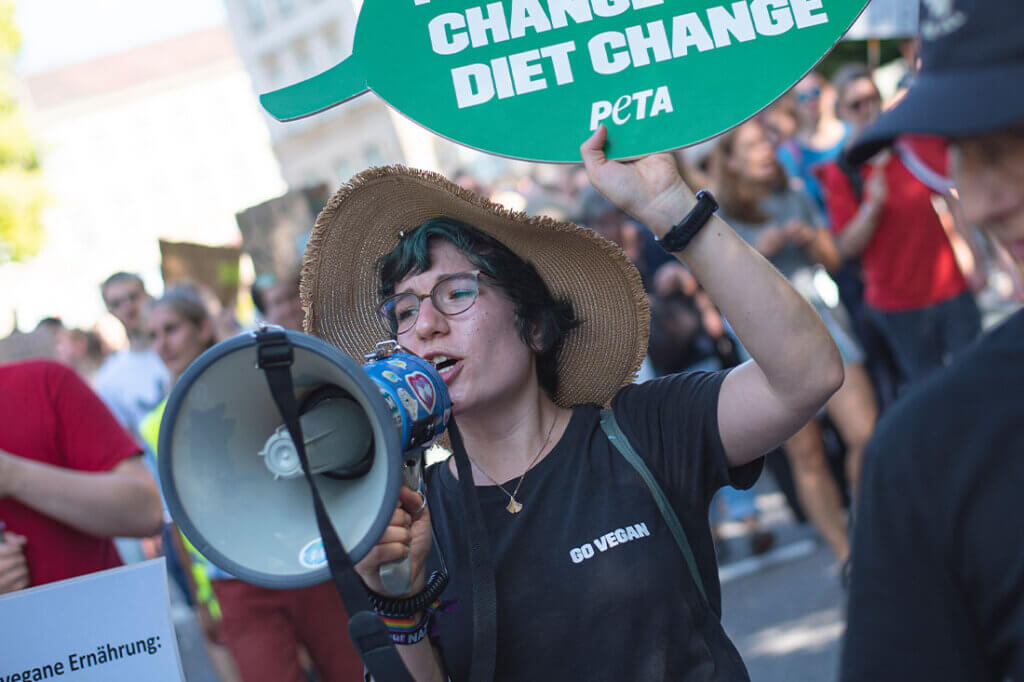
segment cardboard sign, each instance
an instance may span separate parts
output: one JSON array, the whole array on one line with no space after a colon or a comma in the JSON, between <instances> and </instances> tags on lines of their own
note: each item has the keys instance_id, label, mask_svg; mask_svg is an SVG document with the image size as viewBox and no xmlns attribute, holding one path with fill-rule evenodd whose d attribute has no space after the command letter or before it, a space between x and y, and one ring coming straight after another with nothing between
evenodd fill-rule
<instances>
[{"instance_id":1,"label":"cardboard sign","mask_svg":"<svg viewBox=\"0 0 1024 682\"><path fill-rule=\"evenodd\" d=\"M236 213L236 220L242 234L242 248L252 259L257 277L268 273L280 277L290 276L300 267L305 246L318 214L330 199L331 193L326 184L320 184L300 190L296 190Z\"/></svg>"},{"instance_id":2,"label":"cardboard sign","mask_svg":"<svg viewBox=\"0 0 1024 682\"><path fill-rule=\"evenodd\" d=\"M187 242L171 242L160 239L159 244L161 255L161 273L166 286L182 283L189 283L207 288L215 294L222 306L229 308L233 307L237 298L240 280L239 261L241 250L237 247L217 247Z\"/></svg>"},{"instance_id":3,"label":"cardboard sign","mask_svg":"<svg viewBox=\"0 0 1024 682\"><path fill-rule=\"evenodd\" d=\"M37 587L0 596L0 682L22 682L57 679L73 682L180 682L183 678L170 613L164 559L157 559Z\"/></svg>"},{"instance_id":4,"label":"cardboard sign","mask_svg":"<svg viewBox=\"0 0 1024 682\"><path fill-rule=\"evenodd\" d=\"M261 96L262 105L278 119L288 120L311 115L371 89L399 112L440 135L481 150L515 158L553 162L579 162L579 144L602 122L609 128L608 155L613 158L627 158L693 144L736 126L773 101L812 68L840 39L865 6L864 0L499 0L398 0L362 3L352 55L337 66L307 80Z\"/></svg>"}]
</instances>

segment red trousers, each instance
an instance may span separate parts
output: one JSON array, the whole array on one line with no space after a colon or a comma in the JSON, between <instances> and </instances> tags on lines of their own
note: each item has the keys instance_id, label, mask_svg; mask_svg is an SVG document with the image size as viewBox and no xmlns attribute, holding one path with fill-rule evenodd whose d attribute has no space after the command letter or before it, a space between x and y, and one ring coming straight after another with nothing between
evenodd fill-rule
<instances>
[{"instance_id":1,"label":"red trousers","mask_svg":"<svg viewBox=\"0 0 1024 682\"><path fill-rule=\"evenodd\" d=\"M231 651L244 682L305 682L298 660L298 646L303 644L309 653L321 682L360 682L363 678L363 665L348 636L347 615L343 604L332 583L294 590L272 590L248 584L238 580L214 580L212 585L222 611L219 639Z\"/></svg>"}]
</instances>

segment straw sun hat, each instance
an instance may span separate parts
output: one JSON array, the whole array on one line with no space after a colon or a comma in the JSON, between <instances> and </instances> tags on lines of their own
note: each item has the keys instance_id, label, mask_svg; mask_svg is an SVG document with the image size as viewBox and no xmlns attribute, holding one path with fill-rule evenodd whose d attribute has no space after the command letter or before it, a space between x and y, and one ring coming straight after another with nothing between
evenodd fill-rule
<instances>
[{"instance_id":1,"label":"straw sun hat","mask_svg":"<svg viewBox=\"0 0 1024 682\"><path fill-rule=\"evenodd\" d=\"M374 312L378 299L377 259L395 248L403 232L409 232L427 220L443 216L458 219L495 238L536 268L555 298L570 300L581 324L568 334L558 359L559 389L554 401L561 406L589 403L607 404L619 388L631 382L645 354L649 330L649 308L639 273L618 247L589 230L566 222L514 212L476 196L437 174L398 166L368 168L339 189L318 217L305 253L301 287L306 332L332 343L358 361L391 333Z\"/></svg>"}]
</instances>

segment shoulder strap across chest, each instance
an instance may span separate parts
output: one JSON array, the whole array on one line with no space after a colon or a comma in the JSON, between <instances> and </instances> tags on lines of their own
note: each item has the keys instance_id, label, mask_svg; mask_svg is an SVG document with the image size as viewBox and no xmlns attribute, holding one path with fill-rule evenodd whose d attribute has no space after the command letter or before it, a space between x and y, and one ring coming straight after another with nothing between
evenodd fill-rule
<instances>
[{"instance_id":1,"label":"shoulder strap across chest","mask_svg":"<svg viewBox=\"0 0 1024 682\"><path fill-rule=\"evenodd\" d=\"M612 409L606 408L601 411L600 424L609 441L636 471L649 489L683 556L692 577L705 604L708 605L708 600L696 561L684 530L666 495L643 460L633 447L619 426Z\"/></svg>"}]
</instances>

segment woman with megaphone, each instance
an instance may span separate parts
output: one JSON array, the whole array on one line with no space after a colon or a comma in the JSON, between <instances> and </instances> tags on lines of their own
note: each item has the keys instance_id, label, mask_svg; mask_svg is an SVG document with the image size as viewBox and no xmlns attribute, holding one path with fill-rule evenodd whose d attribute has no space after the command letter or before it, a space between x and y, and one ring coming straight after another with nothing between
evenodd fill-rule
<instances>
[{"instance_id":1,"label":"woman with megaphone","mask_svg":"<svg viewBox=\"0 0 1024 682\"><path fill-rule=\"evenodd\" d=\"M292 590L273 590L244 582L210 562L173 528L164 535L166 553L175 552L187 565L188 587L197 604L197 610L211 643L208 652L222 682L305 682L310 661L321 682L345 682L359 678L361 667L358 656L349 640L339 642L328 634L334 628L345 627L347 616L340 598L330 584ZM198 292L189 286L180 285L168 289L161 298L150 301L146 308L146 329L153 348L167 367L175 384L196 359L215 344L214 321ZM153 452L157 453L160 425L166 405L165 400L140 424L140 432Z\"/></svg>"},{"instance_id":2,"label":"woman with megaphone","mask_svg":"<svg viewBox=\"0 0 1024 682\"><path fill-rule=\"evenodd\" d=\"M433 363L449 388L454 410L452 442L456 455L427 469L425 497L406 489L382 539L356 566L415 680L465 680L487 669L480 659L492 656L493 680L745 680L746 668L721 626L720 588L708 518L708 502L721 486L750 487L761 471L761 457L803 426L843 382L843 362L820 317L777 271L718 217L713 196L686 187L670 154L655 154L627 164L608 160L603 150L607 132L602 126L580 149L590 180L604 195L649 228L692 271L730 323L754 359L729 371L682 373L635 385L631 381L646 351L650 313L639 275L618 247L574 224L517 213L479 198L436 174L397 167L369 169L338 191L318 219L307 250L302 285L306 330L358 357L386 337ZM378 574L380 564L411 556L415 586L406 595L386 595ZM424 606L427 569L444 566L451 577L442 594Z\"/></svg>"}]
</instances>

